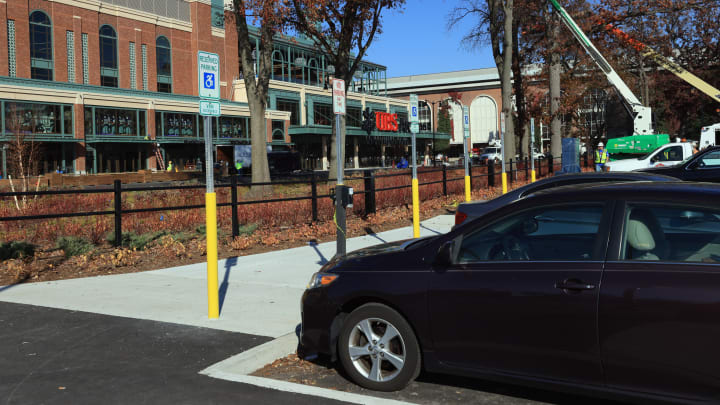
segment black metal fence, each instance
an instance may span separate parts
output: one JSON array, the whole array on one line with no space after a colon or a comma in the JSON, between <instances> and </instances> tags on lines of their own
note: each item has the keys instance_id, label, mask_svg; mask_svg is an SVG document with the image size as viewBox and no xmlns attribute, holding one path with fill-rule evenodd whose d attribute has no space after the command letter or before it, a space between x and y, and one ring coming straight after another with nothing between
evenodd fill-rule
<instances>
[{"instance_id":1,"label":"black metal fence","mask_svg":"<svg viewBox=\"0 0 720 405\"><path fill-rule=\"evenodd\" d=\"M318 184L332 182L337 179L323 178L314 171L309 177L301 180L277 181L262 183L241 183L236 175L230 178L230 182L215 184L216 189L230 188L230 202L217 203L217 207L232 207L231 222L232 236L240 236L237 207L246 205L292 201L311 200L311 221L318 221L318 200L332 198L333 193L323 194L318 193ZM122 244L122 215L141 213L205 208L205 204L155 207L132 209L123 209L123 193L144 191L204 189L205 184L166 186L124 186L120 180L115 180L113 187L97 188L81 190L76 189L20 192L0 192L0 198L7 197L96 194L101 193L114 193L113 210L64 213L51 213L39 215L12 216L0 217L0 221L20 221L112 215L114 219L114 240L116 245ZM375 213L377 208L377 193L409 188L412 184L376 188L377 179L405 176L409 179L411 175L408 169L389 169L395 173L376 173L390 171L386 169L365 169L363 170L348 170L349 174L344 180L348 182L363 180L365 189L355 191L354 195L364 195L364 214ZM288 185L303 184L310 186L310 195L303 196L240 201L237 194L238 187ZM418 169L419 176L434 173L442 173L442 180L419 182L420 187L442 183L442 195L448 196L448 184L459 181L464 181L464 174L459 177L448 177L449 172L463 170L462 166L450 167L444 165L435 168L431 167ZM488 188L495 187L499 182L500 171L495 164L470 166L471 185L472 179L487 178L486 184ZM509 184L518 180L518 173L524 173L524 179L529 179L530 162L526 159L521 161L515 161L511 159L506 166ZM550 157L543 159L537 159L535 165L538 178L554 173L558 158L554 159Z\"/></svg>"}]
</instances>

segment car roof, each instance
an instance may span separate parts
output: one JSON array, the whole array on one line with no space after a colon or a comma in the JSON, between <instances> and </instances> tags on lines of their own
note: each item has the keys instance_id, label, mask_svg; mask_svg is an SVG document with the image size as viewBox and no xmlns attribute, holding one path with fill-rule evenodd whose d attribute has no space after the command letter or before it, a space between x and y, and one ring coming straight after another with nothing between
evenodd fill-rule
<instances>
[{"instance_id":1,"label":"car roof","mask_svg":"<svg viewBox=\"0 0 720 405\"><path fill-rule=\"evenodd\" d=\"M688 182L663 182L642 181L638 182L631 182L585 183L560 187L539 191L529 196L525 200L544 199L548 198L556 200L602 200L606 199L637 200L682 203L689 203L715 206L715 202L720 196L720 184L712 183Z\"/></svg>"}]
</instances>

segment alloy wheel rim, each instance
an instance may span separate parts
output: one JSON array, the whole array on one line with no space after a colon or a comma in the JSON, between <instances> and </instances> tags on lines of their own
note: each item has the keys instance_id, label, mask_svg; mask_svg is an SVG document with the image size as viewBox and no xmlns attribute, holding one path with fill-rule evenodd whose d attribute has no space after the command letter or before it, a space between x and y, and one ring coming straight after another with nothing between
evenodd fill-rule
<instances>
[{"instance_id":1,"label":"alloy wheel rim","mask_svg":"<svg viewBox=\"0 0 720 405\"><path fill-rule=\"evenodd\" d=\"M380 318L367 318L357 323L353 328L349 336L348 347L349 356L356 370L364 377L375 382L386 382L395 378L404 368L406 357L406 349L402 336L396 327L390 323Z\"/></svg>"}]
</instances>

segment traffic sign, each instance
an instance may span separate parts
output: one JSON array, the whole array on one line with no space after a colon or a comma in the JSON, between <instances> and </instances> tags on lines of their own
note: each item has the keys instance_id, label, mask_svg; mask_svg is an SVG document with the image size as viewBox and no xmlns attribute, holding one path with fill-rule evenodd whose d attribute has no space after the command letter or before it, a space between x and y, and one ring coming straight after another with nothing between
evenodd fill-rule
<instances>
[{"instance_id":1,"label":"traffic sign","mask_svg":"<svg viewBox=\"0 0 720 405\"><path fill-rule=\"evenodd\" d=\"M419 132L419 123L415 122L416 123L410 123L410 129L411 133L415 134Z\"/></svg>"},{"instance_id":2,"label":"traffic sign","mask_svg":"<svg viewBox=\"0 0 720 405\"><path fill-rule=\"evenodd\" d=\"M201 100L199 104L200 108L200 115L203 116L220 117L221 113L220 101Z\"/></svg>"},{"instance_id":3,"label":"traffic sign","mask_svg":"<svg viewBox=\"0 0 720 405\"><path fill-rule=\"evenodd\" d=\"M218 54L217 54L200 51L198 53L198 71L199 97L209 99L219 99L220 97L219 85L220 73L219 69L220 65L220 59Z\"/></svg>"},{"instance_id":4,"label":"traffic sign","mask_svg":"<svg viewBox=\"0 0 720 405\"><path fill-rule=\"evenodd\" d=\"M463 123L464 135L465 139L470 137L469 118L469 107L467 106L463 106Z\"/></svg>"},{"instance_id":5,"label":"traffic sign","mask_svg":"<svg viewBox=\"0 0 720 405\"><path fill-rule=\"evenodd\" d=\"M415 94L411 94L410 97L410 112L409 121L412 125L412 123L418 123L419 121L418 108L418 96Z\"/></svg>"},{"instance_id":6,"label":"traffic sign","mask_svg":"<svg viewBox=\"0 0 720 405\"><path fill-rule=\"evenodd\" d=\"M333 110L334 114L339 115L345 115L346 111L345 85L345 81L340 79L333 79Z\"/></svg>"}]
</instances>

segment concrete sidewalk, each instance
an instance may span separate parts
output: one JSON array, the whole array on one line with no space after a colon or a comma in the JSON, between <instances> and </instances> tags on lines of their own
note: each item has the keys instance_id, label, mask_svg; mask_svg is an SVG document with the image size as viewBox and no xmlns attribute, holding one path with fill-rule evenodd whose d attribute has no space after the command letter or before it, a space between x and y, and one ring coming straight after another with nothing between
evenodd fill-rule
<instances>
[{"instance_id":1,"label":"concrete sidewalk","mask_svg":"<svg viewBox=\"0 0 720 405\"><path fill-rule=\"evenodd\" d=\"M0 291L0 301L74 310L109 315L198 326L276 338L294 331L300 320L299 301L309 279L335 252L335 241L321 244L228 259L219 261L221 315L219 320L208 320L207 315L206 267L204 263L145 272L15 285ZM349 239L347 245L349 251L381 243L412 238L412 227L405 228ZM450 231L454 221L453 216L443 215L421 222L421 236L430 236Z\"/></svg>"}]
</instances>

